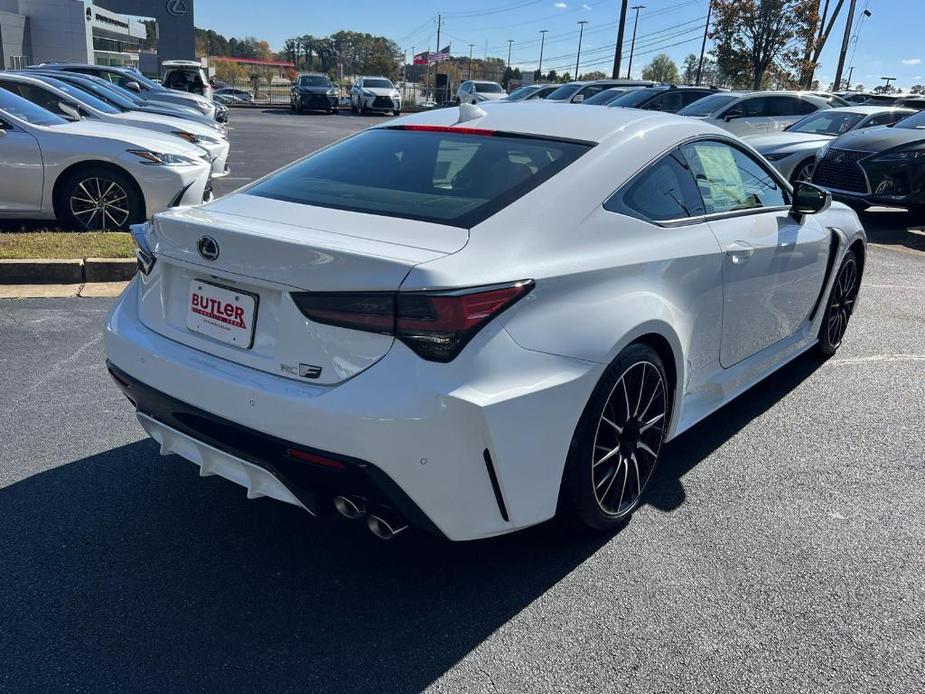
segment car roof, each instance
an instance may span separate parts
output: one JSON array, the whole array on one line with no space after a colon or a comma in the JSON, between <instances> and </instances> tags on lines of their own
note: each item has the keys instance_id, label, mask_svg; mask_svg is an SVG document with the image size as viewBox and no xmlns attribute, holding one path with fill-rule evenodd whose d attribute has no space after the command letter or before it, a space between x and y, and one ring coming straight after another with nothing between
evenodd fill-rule
<instances>
[{"instance_id":1,"label":"car roof","mask_svg":"<svg viewBox=\"0 0 925 694\"><path fill-rule=\"evenodd\" d=\"M488 80L465 80L472 83L487 84L497 84L499 83L494 81Z\"/></svg>"},{"instance_id":2,"label":"car roof","mask_svg":"<svg viewBox=\"0 0 925 694\"><path fill-rule=\"evenodd\" d=\"M700 131L722 135L725 131L702 121L660 112L631 109L607 109L585 108L563 109L561 105L540 100L527 102L516 101L506 104L484 103L477 108L486 115L463 122L458 122L461 112L461 108L455 107L430 110L414 114L373 127L392 127L405 124L412 125L454 126L526 134L562 140L577 140L598 143L615 134L630 129L642 130L657 120L663 123L670 121L682 126L695 127Z\"/></svg>"},{"instance_id":3,"label":"car roof","mask_svg":"<svg viewBox=\"0 0 925 694\"><path fill-rule=\"evenodd\" d=\"M843 112L867 115L890 112L905 112L912 113L916 110L903 107L890 106L864 105L839 107L837 112Z\"/></svg>"}]
</instances>

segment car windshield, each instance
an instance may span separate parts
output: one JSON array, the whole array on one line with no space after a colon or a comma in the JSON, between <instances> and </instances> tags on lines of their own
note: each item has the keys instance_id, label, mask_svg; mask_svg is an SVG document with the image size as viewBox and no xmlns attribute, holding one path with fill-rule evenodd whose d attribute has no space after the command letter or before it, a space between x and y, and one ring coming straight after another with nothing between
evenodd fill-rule
<instances>
[{"instance_id":1,"label":"car windshield","mask_svg":"<svg viewBox=\"0 0 925 694\"><path fill-rule=\"evenodd\" d=\"M615 88L611 88L602 91L582 101L584 105L604 105L626 93L627 89Z\"/></svg>"},{"instance_id":2,"label":"car windshield","mask_svg":"<svg viewBox=\"0 0 925 694\"><path fill-rule=\"evenodd\" d=\"M894 127L898 128L917 129L925 129L925 111L919 111L919 112L905 118L897 123Z\"/></svg>"},{"instance_id":3,"label":"car windshield","mask_svg":"<svg viewBox=\"0 0 925 694\"><path fill-rule=\"evenodd\" d=\"M850 130L858 124L865 116L858 113L848 113L835 110L826 110L814 113L798 121L785 130L793 132L837 136Z\"/></svg>"},{"instance_id":4,"label":"car windshield","mask_svg":"<svg viewBox=\"0 0 925 694\"><path fill-rule=\"evenodd\" d=\"M96 81L82 80L73 80L69 78L60 80L96 97L106 102L111 106L124 111L136 108L135 102L126 98L115 89L111 89ZM108 83L106 85L113 86Z\"/></svg>"},{"instance_id":5,"label":"car windshield","mask_svg":"<svg viewBox=\"0 0 925 694\"><path fill-rule=\"evenodd\" d=\"M42 81L70 95L85 105L104 113L109 114L117 114L121 111L84 90L59 80L53 78L43 77Z\"/></svg>"},{"instance_id":6,"label":"car windshield","mask_svg":"<svg viewBox=\"0 0 925 694\"><path fill-rule=\"evenodd\" d=\"M677 112L679 115L702 117L708 116L740 97L738 94L727 94L715 94L698 100Z\"/></svg>"},{"instance_id":7,"label":"car windshield","mask_svg":"<svg viewBox=\"0 0 925 694\"><path fill-rule=\"evenodd\" d=\"M314 75L307 76L303 76L299 77L298 85L308 87L326 87L331 86L331 84L327 77Z\"/></svg>"},{"instance_id":8,"label":"car windshield","mask_svg":"<svg viewBox=\"0 0 925 694\"><path fill-rule=\"evenodd\" d=\"M583 84L566 84L559 87L549 94L546 98L550 100L564 100L569 98L575 94Z\"/></svg>"},{"instance_id":9,"label":"car windshield","mask_svg":"<svg viewBox=\"0 0 925 694\"><path fill-rule=\"evenodd\" d=\"M587 144L499 135L485 136L447 132L410 131L397 128L373 128L299 161L246 190L246 194L303 204L470 228L497 212L562 170L591 148Z\"/></svg>"},{"instance_id":10,"label":"car windshield","mask_svg":"<svg viewBox=\"0 0 925 694\"><path fill-rule=\"evenodd\" d=\"M636 107L643 104L656 95L660 94L667 90L661 89L640 88L629 92L610 102L607 106L616 107Z\"/></svg>"},{"instance_id":11,"label":"car windshield","mask_svg":"<svg viewBox=\"0 0 925 694\"><path fill-rule=\"evenodd\" d=\"M363 80L363 86L367 88L394 89L393 84L389 80L385 79L373 79L367 78Z\"/></svg>"},{"instance_id":12,"label":"car windshield","mask_svg":"<svg viewBox=\"0 0 925 694\"><path fill-rule=\"evenodd\" d=\"M507 100L519 100L524 98L534 91L537 91L538 88L533 86L523 86L516 89L508 95Z\"/></svg>"},{"instance_id":13,"label":"car windshield","mask_svg":"<svg viewBox=\"0 0 925 694\"><path fill-rule=\"evenodd\" d=\"M504 91L501 86L495 83L487 83L478 82L474 83L475 91L481 93L500 93Z\"/></svg>"},{"instance_id":14,"label":"car windshield","mask_svg":"<svg viewBox=\"0 0 925 694\"><path fill-rule=\"evenodd\" d=\"M5 113L33 125L42 126L54 126L66 124L68 121L45 109L40 107L25 99L0 87L0 117Z\"/></svg>"}]
</instances>

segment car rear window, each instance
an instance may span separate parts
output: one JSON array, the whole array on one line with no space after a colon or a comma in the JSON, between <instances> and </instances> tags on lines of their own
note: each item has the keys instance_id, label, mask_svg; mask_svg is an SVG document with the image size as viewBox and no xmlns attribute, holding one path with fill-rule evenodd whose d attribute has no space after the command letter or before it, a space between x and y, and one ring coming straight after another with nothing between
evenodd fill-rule
<instances>
[{"instance_id":1,"label":"car rear window","mask_svg":"<svg viewBox=\"0 0 925 694\"><path fill-rule=\"evenodd\" d=\"M376 128L366 131L299 161L246 190L247 194L308 205L425 221L466 228L474 226L518 199L575 161L593 146L588 143L499 134L461 134L444 131L405 130L400 128Z\"/></svg>"}]
</instances>

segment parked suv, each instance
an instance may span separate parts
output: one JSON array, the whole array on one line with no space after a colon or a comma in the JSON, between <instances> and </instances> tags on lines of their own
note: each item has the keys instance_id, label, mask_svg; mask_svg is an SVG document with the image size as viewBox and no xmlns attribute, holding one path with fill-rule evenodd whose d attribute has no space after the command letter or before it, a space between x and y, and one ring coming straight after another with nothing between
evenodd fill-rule
<instances>
[{"instance_id":1,"label":"parked suv","mask_svg":"<svg viewBox=\"0 0 925 694\"><path fill-rule=\"evenodd\" d=\"M484 101L494 101L499 100L507 96L507 93L500 84L490 81L469 80L462 83L457 91L456 100L456 104L467 103L475 104Z\"/></svg>"},{"instance_id":2,"label":"parked suv","mask_svg":"<svg viewBox=\"0 0 925 694\"><path fill-rule=\"evenodd\" d=\"M708 106L707 99L702 99L703 109L698 108L701 102L695 102L690 106L681 110L678 114L698 117L714 124L736 135L743 136L780 131L804 117L821 109L848 106L848 102L838 97L832 96L824 97L801 92L768 92L739 93L736 98L730 101L724 98L718 101L722 104L716 110L705 112ZM731 93L721 93L708 98L727 97Z\"/></svg>"},{"instance_id":3,"label":"parked suv","mask_svg":"<svg viewBox=\"0 0 925 694\"><path fill-rule=\"evenodd\" d=\"M350 91L350 105L353 112L364 114L371 111L384 112L392 111L396 116L400 115L402 106L400 93L388 78L382 77L363 76L356 80Z\"/></svg>"},{"instance_id":4,"label":"parked suv","mask_svg":"<svg viewBox=\"0 0 925 694\"><path fill-rule=\"evenodd\" d=\"M640 88L618 95L606 104L611 107L626 107L675 113L687 106L707 96L718 93L718 88L702 87L680 87L672 85Z\"/></svg>"},{"instance_id":5,"label":"parked suv","mask_svg":"<svg viewBox=\"0 0 925 694\"><path fill-rule=\"evenodd\" d=\"M338 90L326 75L315 73L299 75L293 83L290 92L290 110L301 113L305 110L324 110L330 114L338 111Z\"/></svg>"},{"instance_id":6,"label":"parked suv","mask_svg":"<svg viewBox=\"0 0 925 694\"><path fill-rule=\"evenodd\" d=\"M162 62L162 66L165 70L162 85L168 88L199 94L211 100L213 95L213 91L207 72L198 61L184 60L170 60Z\"/></svg>"}]
</instances>

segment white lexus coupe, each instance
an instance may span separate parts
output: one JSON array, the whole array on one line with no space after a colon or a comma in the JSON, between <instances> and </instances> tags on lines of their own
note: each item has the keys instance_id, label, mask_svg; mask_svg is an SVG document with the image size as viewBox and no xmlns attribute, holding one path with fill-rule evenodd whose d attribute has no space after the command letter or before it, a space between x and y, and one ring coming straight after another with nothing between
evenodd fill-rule
<instances>
[{"instance_id":1,"label":"white lexus coupe","mask_svg":"<svg viewBox=\"0 0 925 694\"><path fill-rule=\"evenodd\" d=\"M810 184L792 187L752 150L729 133L699 120L630 109L569 109L538 103L447 108L387 122L329 146L214 203L163 212L135 230L141 270L107 317L106 342L110 371L163 453L175 453L248 488L248 496L270 496L318 514L328 511L364 520L373 533L387 539L411 524L454 540L483 538L531 526L561 513L598 529L616 529L640 503L664 444L808 349L829 355L839 347L858 295L867 241L856 214Z\"/></svg>"}]
</instances>

